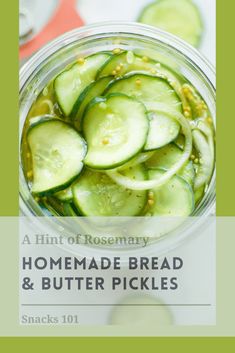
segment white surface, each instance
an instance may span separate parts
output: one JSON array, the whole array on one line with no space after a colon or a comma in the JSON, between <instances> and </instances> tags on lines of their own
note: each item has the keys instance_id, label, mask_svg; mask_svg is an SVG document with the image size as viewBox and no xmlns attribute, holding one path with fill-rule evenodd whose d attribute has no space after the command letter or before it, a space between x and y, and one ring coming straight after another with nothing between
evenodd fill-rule
<instances>
[{"instance_id":1,"label":"white surface","mask_svg":"<svg viewBox=\"0 0 235 353\"><path fill-rule=\"evenodd\" d=\"M77 0L77 8L82 18L84 19L85 23L91 23L95 22L113 20L132 21L136 21L143 7L154 1L152 0L84 0ZM200 49L203 54L215 65L216 27L216 0L194 0L200 9L203 19L205 25L203 41L202 41Z\"/></svg>"},{"instance_id":2,"label":"white surface","mask_svg":"<svg viewBox=\"0 0 235 353\"><path fill-rule=\"evenodd\" d=\"M102 21L118 20L127 21L136 21L140 13L145 6L154 0L77 0L77 10L86 24ZM195 4L197 4L200 9L203 19L205 25L203 41L202 41L200 49L203 54L215 65L216 35L216 0L194 0ZM34 26L34 35L40 31L50 19L58 3L58 0L20 0L20 8L25 8L30 12Z\"/></svg>"},{"instance_id":3,"label":"white surface","mask_svg":"<svg viewBox=\"0 0 235 353\"><path fill-rule=\"evenodd\" d=\"M26 10L28 14L29 12L30 19L33 24L33 34L35 35L47 24L56 8L57 4L58 4L58 0L20 0L19 4L20 12Z\"/></svg>"}]
</instances>

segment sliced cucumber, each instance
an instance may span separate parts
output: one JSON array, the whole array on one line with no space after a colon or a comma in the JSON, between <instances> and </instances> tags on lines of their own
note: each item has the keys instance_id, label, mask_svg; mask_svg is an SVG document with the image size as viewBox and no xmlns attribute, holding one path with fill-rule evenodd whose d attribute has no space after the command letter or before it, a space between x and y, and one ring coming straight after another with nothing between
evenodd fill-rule
<instances>
[{"instance_id":1,"label":"sliced cucumber","mask_svg":"<svg viewBox=\"0 0 235 353\"><path fill-rule=\"evenodd\" d=\"M183 151L173 143L161 148L156 151L155 151L154 155L148 159L145 163L148 168L158 168L169 169L179 160L182 155ZM190 161L186 163L186 164L178 173L178 175L185 179L191 186L193 185L195 177L195 171L193 165L194 164Z\"/></svg>"},{"instance_id":2,"label":"sliced cucumber","mask_svg":"<svg viewBox=\"0 0 235 353\"><path fill-rule=\"evenodd\" d=\"M205 190L205 185L202 185L200 188L195 191L194 190L195 204L199 203L199 202L202 198L204 194Z\"/></svg>"},{"instance_id":3,"label":"sliced cucumber","mask_svg":"<svg viewBox=\"0 0 235 353\"><path fill-rule=\"evenodd\" d=\"M194 196L192 188L184 179L176 175L162 187L152 190L154 195L152 200L154 201L153 205L149 207L149 211L151 215L158 216L189 216L194 209ZM160 178L165 171L160 169L149 169L149 179Z\"/></svg>"},{"instance_id":4,"label":"sliced cucumber","mask_svg":"<svg viewBox=\"0 0 235 353\"><path fill-rule=\"evenodd\" d=\"M135 191L126 189L118 185L109 178L106 174L89 170L85 170L77 182L73 186L73 190L74 202L79 211L82 214L86 216L134 216L139 214L145 206L147 199L147 191ZM141 180L146 180L146 172L142 165L137 167L129 168L123 172L131 178Z\"/></svg>"},{"instance_id":5,"label":"sliced cucumber","mask_svg":"<svg viewBox=\"0 0 235 353\"><path fill-rule=\"evenodd\" d=\"M154 153L154 151L149 151L145 152L142 152L138 154L133 158L126 163L117 168L117 170L123 170L129 167L132 167L143 163L147 161Z\"/></svg>"},{"instance_id":6,"label":"sliced cucumber","mask_svg":"<svg viewBox=\"0 0 235 353\"><path fill-rule=\"evenodd\" d=\"M123 76L127 73L131 72L132 71L149 71L154 68L157 70L156 63L156 62L151 61L151 63L147 63L142 60L141 57L138 56L131 51L127 52L128 51L125 51L117 55L114 55L106 61L106 63L98 70L97 75L98 78L103 77L110 76L108 75L119 76Z\"/></svg>"},{"instance_id":7,"label":"sliced cucumber","mask_svg":"<svg viewBox=\"0 0 235 353\"><path fill-rule=\"evenodd\" d=\"M85 141L83 139L72 127L58 119L51 119L47 120L42 120L31 126L28 132L27 138L32 157L33 176L32 193L39 194L46 194L55 192L66 188L80 173L83 167L83 160L87 150Z\"/></svg>"},{"instance_id":8,"label":"sliced cucumber","mask_svg":"<svg viewBox=\"0 0 235 353\"><path fill-rule=\"evenodd\" d=\"M105 77L111 75L116 78L120 78L129 73L129 74L138 71L144 72L152 75L161 76L168 80L168 81L174 89L180 98L182 102L183 108L188 107L188 103L182 91L182 85L186 82L178 74L167 66L148 57L144 56L140 56L133 52L129 52L125 51L117 55L114 55L108 59L102 67L98 70L97 77Z\"/></svg>"},{"instance_id":9,"label":"sliced cucumber","mask_svg":"<svg viewBox=\"0 0 235 353\"><path fill-rule=\"evenodd\" d=\"M74 106L71 114L73 118L74 122L74 124L79 131L81 129L80 124L84 111L89 102L96 97L101 96L108 84L111 80L111 77L104 77L90 84L90 85L86 87L79 97Z\"/></svg>"},{"instance_id":10,"label":"sliced cucumber","mask_svg":"<svg viewBox=\"0 0 235 353\"><path fill-rule=\"evenodd\" d=\"M177 36L183 39L188 42L192 45L197 47L199 45L203 30L203 25L201 16L199 10L191 0L158 0L149 5L144 9L139 18L139 22L154 26L160 28Z\"/></svg>"},{"instance_id":11,"label":"sliced cucumber","mask_svg":"<svg viewBox=\"0 0 235 353\"><path fill-rule=\"evenodd\" d=\"M140 294L135 296L128 296L123 299L118 304L112 311L110 319L110 325L140 325L143 327L162 327L174 324L173 323L173 317L172 313L169 308L162 302L157 298L152 297L147 295Z\"/></svg>"},{"instance_id":12,"label":"sliced cucumber","mask_svg":"<svg viewBox=\"0 0 235 353\"><path fill-rule=\"evenodd\" d=\"M209 144L206 139L206 138L202 132L196 129L192 131L194 145L196 149L199 153L200 155L199 164L197 170L197 174L195 180L195 190L199 189L201 186L208 183L211 177L213 171L214 165L214 158Z\"/></svg>"},{"instance_id":13,"label":"sliced cucumber","mask_svg":"<svg viewBox=\"0 0 235 353\"><path fill-rule=\"evenodd\" d=\"M57 199L61 201L66 202L72 201L73 198L72 189L70 185L69 187L54 194L54 195Z\"/></svg>"},{"instance_id":14,"label":"sliced cucumber","mask_svg":"<svg viewBox=\"0 0 235 353\"><path fill-rule=\"evenodd\" d=\"M84 115L82 126L84 135L88 145L88 152L85 159L85 164L94 169L111 169L123 164L129 160L142 150L146 142L149 126L148 118L145 107L142 103L132 98L122 94L109 95L105 98L98 98L91 102Z\"/></svg>"},{"instance_id":15,"label":"sliced cucumber","mask_svg":"<svg viewBox=\"0 0 235 353\"><path fill-rule=\"evenodd\" d=\"M148 114L150 122L148 136L144 149L146 151L154 150L164 146L168 144L172 141L178 136L180 129L180 124L175 120L167 115L153 111L152 111L148 113Z\"/></svg>"},{"instance_id":16,"label":"sliced cucumber","mask_svg":"<svg viewBox=\"0 0 235 353\"><path fill-rule=\"evenodd\" d=\"M168 68L164 65L150 58L146 57L142 57L138 55L131 51L125 51L117 55L114 55L107 60L102 67L98 70L97 74L97 78L104 77L112 75L118 77L124 76L125 74L136 71L143 71L148 73L162 75L166 76L169 80L176 81L180 80L180 77L176 76L176 74L172 72L172 70Z\"/></svg>"},{"instance_id":17,"label":"sliced cucumber","mask_svg":"<svg viewBox=\"0 0 235 353\"><path fill-rule=\"evenodd\" d=\"M169 107L170 110L182 111L182 105L181 101L175 91L166 79L159 77L150 75L143 73L135 73L125 76L124 78L111 81L106 90L104 94L117 93L121 93L126 94L130 96L143 102L148 110L157 110L163 105Z\"/></svg>"},{"instance_id":18,"label":"sliced cucumber","mask_svg":"<svg viewBox=\"0 0 235 353\"><path fill-rule=\"evenodd\" d=\"M75 206L71 203L65 202L61 202L56 199L57 198L51 197L47 197L46 199L42 201L42 205L45 209L45 213L47 209L51 213L48 215L52 216L51 215L58 217L59 216L65 216L69 217L78 216L78 214L76 211Z\"/></svg>"},{"instance_id":19,"label":"sliced cucumber","mask_svg":"<svg viewBox=\"0 0 235 353\"><path fill-rule=\"evenodd\" d=\"M77 211L76 213L76 209L74 205L72 204L74 203L69 203L65 202L63 205L64 211L64 215L68 217L77 217L79 215Z\"/></svg>"},{"instance_id":20,"label":"sliced cucumber","mask_svg":"<svg viewBox=\"0 0 235 353\"><path fill-rule=\"evenodd\" d=\"M183 94L186 100L191 111L192 116L194 119L199 118L207 118L210 113L209 114L208 108L204 101L200 95L190 84L186 83L187 84L183 84L182 89Z\"/></svg>"},{"instance_id":21,"label":"sliced cucumber","mask_svg":"<svg viewBox=\"0 0 235 353\"><path fill-rule=\"evenodd\" d=\"M66 116L69 116L73 109L75 103L80 95L87 86L94 80L98 70L105 62L111 55L107 53L98 53L85 58L84 62L75 64L61 73L55 78L54 83L54 87L57 100L60 107L63 112Z\"/></svg>"},{"instance_id":22,"label":"sliced cucumber","mask_svg":"<svg viewBox=\"0 0 235 353\"><path fill-rule=\"evenodd\" d=\"M54 216L58 217L59 216L64 215L64 210L63 203L56 199L52 197L44 197L40 200L40 204L44 211L46 216Z\"/></svg>"}]
</instances>

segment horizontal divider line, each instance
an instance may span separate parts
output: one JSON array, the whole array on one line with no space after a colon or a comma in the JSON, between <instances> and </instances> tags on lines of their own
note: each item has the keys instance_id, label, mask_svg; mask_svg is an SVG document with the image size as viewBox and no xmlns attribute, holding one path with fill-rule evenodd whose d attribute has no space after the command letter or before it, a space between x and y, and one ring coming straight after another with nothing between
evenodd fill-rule
<instances>
[{"instance_id":1,"label":"horizontal divider line","mask_svg":"<svg viewBox=\"0 0 235 353\"><path fill-rule=\"evenodd\" d=\"M170 304L130 304L113 303L115 304L107 303L103 303L105 304L100 303L94 304L96 303L86 304L85 303L81 304L76 303L74 304L48 304L50 303L42 304L44 303L28 304L24 303L20 305L23 306L197 306L199 307L212 306L212 304L205 303L193 304L195 303L189 304L179 304L181 303L174 304L170 303Z\"/></svg>"}]
</instances>

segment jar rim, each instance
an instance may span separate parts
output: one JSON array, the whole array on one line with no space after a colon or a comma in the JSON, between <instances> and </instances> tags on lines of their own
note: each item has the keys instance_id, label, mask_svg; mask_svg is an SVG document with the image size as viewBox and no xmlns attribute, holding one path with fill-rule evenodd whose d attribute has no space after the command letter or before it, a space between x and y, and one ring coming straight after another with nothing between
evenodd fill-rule
<instances>
[{"instance_id":1,"label":"jar rim","mask_svg":"<svg viewBox=\"0 0 235 353\"><path fill-rule=\"evenodd\" d=\"M186 57L194 62L199 67L206 67L208 72L210 71L211 79L207 77L211 82L214 88L215 86L215 67L206 57L195 48L180 38L163 30L147 25L135 22L117 21L105 21L101 22L98 22L77 28L67 32L61 35L45 45L38 51L21 67L19 76L20 82L20 91L25 81L25 77L30 75L34 68L51 55L57 50L61 48L66 44L67 45L74 41L74 36L77 36L76 41L88 36L97 34L101 35L103 31L111 33L117 33L121 34L126 33L141 35L162 41L181 52Z\"/></svg>"}]
</instances>

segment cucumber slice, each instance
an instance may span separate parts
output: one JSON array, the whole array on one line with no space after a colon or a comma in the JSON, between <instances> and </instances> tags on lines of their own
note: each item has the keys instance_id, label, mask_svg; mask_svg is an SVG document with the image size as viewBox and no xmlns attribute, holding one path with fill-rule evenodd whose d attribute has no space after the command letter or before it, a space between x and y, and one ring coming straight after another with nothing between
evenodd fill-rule
<instances>
[{"instance_id":1,"label":"cucumber slice","mask_svg":"<svg viewBox=\"0 0 235 353\"><path fill-rule=\"evenodd\" d=\"M138 154L133 158L126 163L117 168L117 170L123 170L129 167L132 167L143 163L147 161L154 153L154 151L149 151L145 152L142 152Z\"/></svg>"},{"instance_id":2,"label":"cucumber slice","mask_svg":"<svg viewBox=\"0 0 235 353\"><path fill-rule=\"evenodd\" d=\"M121 301L118 306L115 306L111 313L110 322L111 325L140 325L146 327L159 327L171 325L173 324L173 317L172 313L169 308L162 302L157 298L151 296L145 295L137 295L133 296L128 296Z\"/></svg>"},{"instance_id":3,"label":"cucumber slice","mask_svg":"<svg viewBox=\"0 0 235 353\"><path fill-rule=\"evenodd\" d=\"M155 216L189 216L193 212L194 208L194 196L192 188L184 179L176 175L171 178L171 180L161 187L156 189L152 189L153 195L153 200L154 202L152 206L149 206L148 212ZM149 179L159 178L166 171L159 169L149 169Z\"/></svg>"},{"instance_id":4,"label":"cucumber slice","mask_svg":"<svg viewBox=\"0 0 235 353\"><path fill-rule=\"evenodd\" d=\"M172 143L155 151L154 155L148 159L145 163L148 168L155 168L170 169L177 161L182 155L182 150L174 144ZM186 163L186 164L178 173L178 175L182 177L184 179L185 179L192 187L195 179L195 172L192 161L190 161Z\"/></svg>"},{"instance_id":5,"label":"cucumber slice","mask_svg":"<svg viewBox=\"0 0 235 353\"><path fill-rule=\"evenodd\" d=\"M207 106L204 101L200 95L190 84L186 83L182 85L182 91L185 98L188 103L189 108L191 111L192 116L194 119L199 118L199 119L203 118L207 118L210 114L210 113Z\"/></svg>"},{"instance_id":6,"label":"cucumber slice","mask_svg":"<svg viewBox=\"0 0 235 353\"><path fill-rule=\"evenodd\" d=\"M145 206L147 199L147 191L137 191L129 190L119 186L109 178L106 174L89 170L85 170L77 182L73 186L74 204L82 215L89 216L134 216L139 214ZM129 168L123 172L131 178L141 180L146 180L146 173L143 166L136 166L138 167Z\"/></svg>"},{"instance_id":7,"label":"cucumber slice","mask_svg":"<svg viewBox=\"0 0 235 353\"><path fill-rule=\"evenodd\" d=\"M56 216L56 217L60 216L64 216L69 217L78 216L78 214L76 213L74 205L72 203L64 202L59 202L56 198L52 197L47 197L46 199L42 201L42 205L45 209L46 214L47 214L50 216ZM50 213L48 214L48 210Z\"/></svg>"},{"instance_id":8,"label":"cucumber slice","mask_svg":"<svg viewBox=\"0 0 235 353\"><path fill-rule=\"evenodd\" d=\"M105 94L118 93L122 93L130 96L141 101L145 105L148 110L157 110L163 105L169 107L170 110L182 111L182 105L181 101L175 91L166 79L159 77L150 75L143 73L135 73L126 76L123 78L111 81L104 93Z\"/></svg>"},{"instance_id":9,"label":"cucumber slice","mask_svg":"<svg viewBox=\"0 0 235 353\"><path fill-rule=\"evenodd\" d=\"M111 55L107 53L99 53L90 56L85 59L84 63L77 63L72 66L61 73L55 78L54 83L54 87L57 100L60 107L63 113L67 116L69 116L73 109L75 103L80 95L87 86L94 80L98 70Z\"/></svg>"},{"instance_id":10,"label":"cucumber slice","mask_svg":"<svg viewBox=\"0 0 235 353\"><path fill-rule=\"evenodd\" d=\"M146 142L149 126L148 118L145 107L142 103L132 98L122 94L109 95L105 98L98 98L91 102L84 115L82 126L85 137L88 144L88 152L85 159L85 164L94 169L112 169L123 164L129 160L142 150Z\"/></svg>"},{"instance_id":11,"label":"cucumber slice","mask_svg":"<svg viewBox=\"0 0 235 353\"><path fill-rule=\"evenodd\" d=\"M150 120L149 131L146 143L144 149L146 151L154 150L164 146L168 144L172 141L178 136L180 129L180 125L177 121L165 114L152 111L148 114Z\"/></svg>"},{"instance_id":12,"label":"cucumber slice","mask_svg":"<svg viewBox=\"0 0 235 353\"><path fill-rule=\"evenodd\" d=\"M45 215L48 216L54 216L58 217L59 216L64 215L64 211L63 204L56 199L55 199L52 197L43 197L39 202L39 203L43 210Z\"/></svg>"},{"instance_id":13,"label":"cucumber slice","mask_svg":"<svg viewBox=\"0 0 235 353\"><path fill-rule=\"evenodd\" d=\"M199 130L195 129L192 133L193 137L193 142L196 149L199 152L200 156L199 163L195 180L195 184L194 186L195 190L199 189L201 186L208 183L210 179L213 172L214 164L214 158L209 144L206 139L206 138L203 133Z\"/></svg>"},{"instance_id":14,"label":"cucumber slice","mask_svg":"<svg viewBox=\"0 0 235 353\"><path fill-rule=\"evenodd\" d=\"M61 201L66 202L72 201L73 198L72 189L70 185L69 187L54 194L54 195L57 199Z\"/></svg>"},{"instance_id":15,"label":"cucumber slice","mask_svg":"<svg viewBox=\"0 0 235 353\"><path fill-rule=\"evenodd\" d=\"M43 195L52 193L66 188L80 173L83 167L83 160L87 150L85 141L82 138L71 126L58 119L52 119L50 120L42 120L33 125L29 128L27 138L32 157L33 176L32 193Z\"/></svg>"},{"instance_id":16,"label":"cucumber slice","mask_svg":"<svg viewBox=\"0 0 235 353\"><path fill-rule=\"evenodd\" d=\"M173 114L181 125L182 131L185 137L185 146L182 154L178 160L174 163L172 167L163 174L160 178L156 179L152 179L144 181L131 180L127 177L122 175L116 170L110 170L106 173L117 183L129 189L136 190L144 190L159 187L163 185L168 181L187 163L190 158L192 149L192 138L191 129L189 124L185 117L181 113L174 111L173 113L171 110L171 117ZM168 109L161 110L164 114L168 114Z\"/></svg>"},{"instance_id":17,"label":"cucumber slice","mask_svg":"<svg viewBox=\"0 0 235 353\"><path fill-rule=\"evenodd\" d=\"M75 104L72 111L71 115L73 118L75 127L79 130L81 129L80 125L82 117L86 107L90 101L96 97L101 96L108 84L111 80L111 77L103 77L97 81L93 82L88 86L85 89L81 94Z\"/></svg>"},{"instance_id":18,"label":"cucumber slice","mask_svg":"<svg viewBox=\"0 0 235 353\"><path fill-rule=\"evenodd\" d=\"M169 80L174 81L181 81L180 77L173 73L171 69L168 68L164 65L150 58L146 57L142 57L138 55L131 51L125 51L117 55L114 55L107 60L102 67L98 70L97 74L97 78L106 77L112 75L118 77L124 76L128 73L135 71L145 71L148 73L162 75L166 76Z\"/></svg>"},{"instance_id":19,"label":"cucumber slice","mask_svg":"<svg viewBox=\"0 0 235 353\"><path fill-rule=\"evenodd\" d=\"M173 71L167 66L163 64L145 56L141 57L133 52L129 52L125 51L118 55L114 55L108 59L105 63L98 71L97 76L98 78L112 75L116 78L121 77L129 73L138 71L145 72L148 74L159 76L162 76L168 80L182 101L182 103L185 107L187 105L187 101L182 93L182 86L185 82L180 76Z\"/></svg>"},{"instance_id":20,"label":"cucumber slice","mask_svg":"<svg viewBox=\"0 0 235 353\"><path fill-rule=\"evenodd\" d=\"M154 26L160 28L177 36L183 39L189 43L194 46L199 46L200 41L203 31L203 25L201 16L199 10L191 0L158 0L151 4L146 7L142 12L139 18L139 22Z\"/></svg>"},{"instance_id":21,"label":"cucumber slice","mask_svg":"<svg viewBox=\"0 0 235 353\"><path fill-rule=\"evenodd\" d=\"M78 216L78 212L77 214L75 206L71 203L64 202L66 203L63 204L64 210L64 215L68 217L76 217Z\"/></svg>"},{"instance_id":22,"label":"cucumber slice","mask_svg":"<svg viewBox=\"0 0 235 353\"><path fill-rule=\"evenodd\" d=\"M198 204L199 202L202 198L204 194L205 190L205 185L202 185L200 188L195 191L194 192L195 204Z\"/></svg>"}]
</instances>

